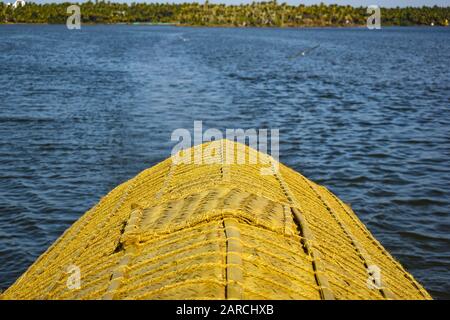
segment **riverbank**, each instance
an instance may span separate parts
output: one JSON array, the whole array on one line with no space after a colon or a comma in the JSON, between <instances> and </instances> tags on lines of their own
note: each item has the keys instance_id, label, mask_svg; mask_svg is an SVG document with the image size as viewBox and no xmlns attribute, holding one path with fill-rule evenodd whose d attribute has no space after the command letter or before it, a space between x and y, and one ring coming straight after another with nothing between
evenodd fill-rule
<instances>
[{"instance_id":1,"label":"riverbank","mask_svg":"<svg viewBox=\"0 0 450 320\"><path fill-rule=\"evenodd\" d=\"M82 22L81 25L88 26L151 26L161 26L185 28L207 28L248 29L256 28L257 29L262 29L266 28L271 29L319 29L340 28L344 29L361 28L367 28L366 24L358 25L331 25L323 26L319 25L297 26L246 26L224 25L203 25L171 23L150 23L146 22L124 23L102 23ZM386 25L382 24L381 28L392 28L396 27L401 28L419 27L424 28L449 28L449 26L416 25ZM29 23L25 22L15 23L4 23L0 22L0 26L11 25L37 25L35 26L44 25L66 25L66 23Z\"/></svg>"},{"instance_id":2,"label":"riverbank","mask_svg":"<svg viewBox=\"0 0 450 320\"><path fill-rule=\"evenodd\" d=\"M377 10L364 7L357 7L321 4L308 6L302 5L295 6L283 4L279 4L275 1L242 5L231 5L187 3L179 4L131 3L133 4L96 2L78 3L82 23L105 24L125 23L176 24L196 26L269 27L332 27L366 25L368 18L377 15ZM0 2L0 22L65 24L70 14L67 13L68 3L57 3L43 4L30 3L15 9ZM431 25L440 26L445 26L449 24L450 16L450 7L434 7L379 8L382 25L403 26Z\"/></svg>"}]
</instances>

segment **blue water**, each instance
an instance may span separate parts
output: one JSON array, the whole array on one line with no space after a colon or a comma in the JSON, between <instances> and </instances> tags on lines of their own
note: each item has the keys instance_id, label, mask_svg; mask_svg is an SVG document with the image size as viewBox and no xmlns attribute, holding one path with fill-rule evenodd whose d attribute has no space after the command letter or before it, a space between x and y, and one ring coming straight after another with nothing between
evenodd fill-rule
<instances>
[{"instance_id":1,"label":"blue water","mask_svg":"<svg viewBox=\"0 0 450 320\"><path fill-rule=\"evenodd\" d=\"M266 29L192 28L133 26L83 26L81 31L69 31L63 26L0 26L0 288L6 288L74 221L113 187L169 156L174 143L169 140L175 128L193 129L193 120L202 120L204 128L280 128L280 160L327 187L352 206L362 220L389 251L437 298L450 299L450 28L385 28L380 31L361 29ZM289 59L300 51L321 45L305 55Z\"/></svg>"}]
</instances>

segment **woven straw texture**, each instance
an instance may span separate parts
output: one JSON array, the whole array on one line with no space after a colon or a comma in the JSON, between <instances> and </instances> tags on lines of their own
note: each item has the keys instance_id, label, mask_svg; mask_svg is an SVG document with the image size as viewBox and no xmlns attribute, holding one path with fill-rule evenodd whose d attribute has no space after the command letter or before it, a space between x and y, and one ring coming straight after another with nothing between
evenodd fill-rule
<instances>
[{"instance_id":1,"label":"woven straw texture","mask_svg":"<svg viewBox=\"0 0 450 320\"><path fill-rule=\"evenodd\" d=\"M118 186L76 222L2 295L2 299L430 299L430 295L376 240L348 206L330 192L269 157L243 145L224 140L198 146L179 154L186 162L181 164L172 157L144 171L132 179ZM68 287L69 277L74 275L67 270L72 264L80 269L80 286L76 288ZM376 287L370 285L368 266L379 267L381 283ZM258 165L249 160L258 158Z\"/></svg>"}]
</instances>

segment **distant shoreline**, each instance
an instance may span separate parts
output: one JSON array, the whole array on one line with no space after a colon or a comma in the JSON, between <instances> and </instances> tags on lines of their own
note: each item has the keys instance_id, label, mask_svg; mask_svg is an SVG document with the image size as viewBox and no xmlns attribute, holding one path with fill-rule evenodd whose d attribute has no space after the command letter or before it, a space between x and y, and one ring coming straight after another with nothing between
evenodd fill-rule
<instances>
[{"instance_id":1,"label":"distant shoreline","mask_svg":"<svg viewBox=\"0 0 450 320\"><path fill-rule=\"evenodd\" d=\"M171 23L99 23L85 22L80 24L83 26L117 26L121 25L126 26L159 27L163 26L185 28L218 28L251 29L311 29L315 28L320 29L334 28L339 29L356 29L367 28L367 25L329 25L325 26L319 25L295 26L246 26L224 25L194 25ZM414 27L427 28L440 28L438 29L450 28L449 26L437 26L423 25L417 24L419 25L381 25L381 28L410 28ZM33 23L22 22L18 23L0 23L0 26L13 25L28 25L65 26L65 23Z\"/></svg>"},{"instance_id":2,"label":"distant shoreline","mask_svg":"<svg viewBox=\"0 0 450 320\"><path fill-rule=\"evenodd\" d=\"M250 4L236 5L223 5L206 2L201 4L197 3L187 3L176 4L140 3L86 2L76 4L76 7L70 8L68 3L53 3L39 4L31 2L19 7L7 6L0 2L0 23L57 24L65 24L68 19L81 18L81 24L121 24L144 25L166 25L196 27L234 27L243 28L250 27L287 28L350 27L365 26L368 20L373 24L380 24L384 26L448 26L450 19L450 7L419 7L387 8L375 6L359 7L320 4L316 5L290 5L273 0L266 2L254 2Z\"/></svg>"}]
</instances>

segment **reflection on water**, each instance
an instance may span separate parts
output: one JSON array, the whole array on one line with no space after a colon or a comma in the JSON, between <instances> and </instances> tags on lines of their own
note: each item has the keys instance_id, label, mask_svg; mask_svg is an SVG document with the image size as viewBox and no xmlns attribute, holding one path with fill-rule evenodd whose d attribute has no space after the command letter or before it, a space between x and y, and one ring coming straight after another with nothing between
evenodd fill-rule
<instances>
[{"instance_id":1,"label":"reflection on water","mask_svg":"<svg viewBox=\"0 0 450 320\"><path fill-rule=\"evenodd\" d=\"M450 221L449 217L450 191L449 158L450 154L450 69L450 28L385 28L376 32L363 29L247 29L108 26L84 26L80 32L67 30L62 26L0 26L0 287L6 288L74 221L113 187L170 155L171 147L170 135L175 128L193 128L193 120L202 120L205 128L280 128L280 160L329 188L353 207L363 221L388 250L437 298L450 298ZM318 45L316 49L293 59L289 57Z\"/></svg>"}]
</instances>

